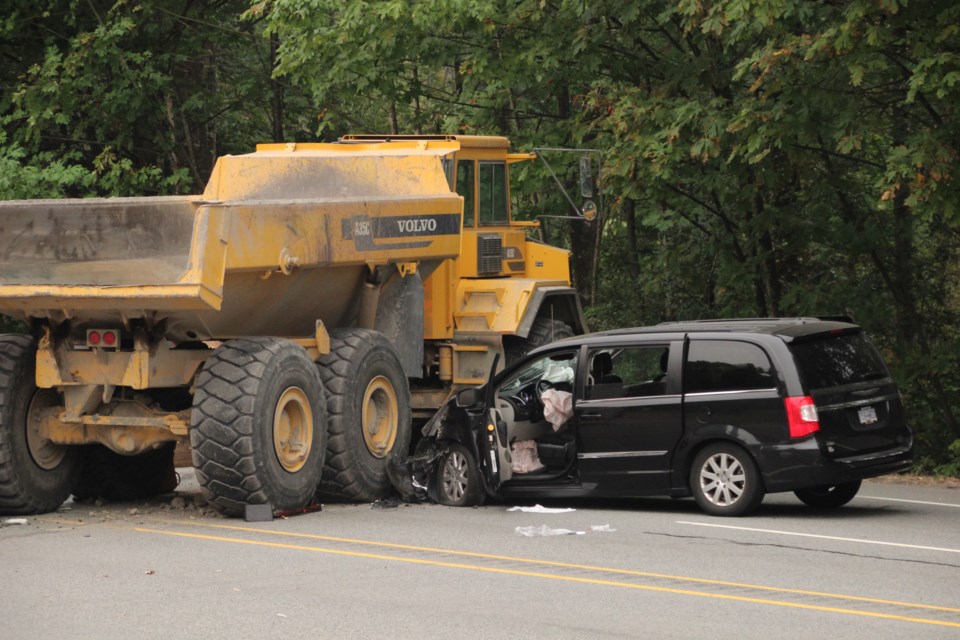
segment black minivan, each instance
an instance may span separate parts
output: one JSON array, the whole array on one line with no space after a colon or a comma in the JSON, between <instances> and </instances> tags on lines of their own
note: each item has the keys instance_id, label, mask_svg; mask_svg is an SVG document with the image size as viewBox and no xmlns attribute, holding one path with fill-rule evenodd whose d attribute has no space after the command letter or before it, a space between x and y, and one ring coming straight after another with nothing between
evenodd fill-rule
<instances>
[{"instance_id":1,"label":"black minivan","mask_svg":"<svg viewBox=\"0 0 960 640\"><path fill-rule=\"evenodd\" d=\"M563 340L538 349L494 376L485 386L461 391L426 424L406 476L442 504L464 506L480 504L488 497L693 496L704 512L721 516L742 516L758 506L766 493L792 491L804 502L815 507L839 507L854 498L864 478L907 470L911 467L912 435L906 424L901 396L879 352L855 324L812 318L680 322L597 333Z\"/></svg>"}]
</instances>

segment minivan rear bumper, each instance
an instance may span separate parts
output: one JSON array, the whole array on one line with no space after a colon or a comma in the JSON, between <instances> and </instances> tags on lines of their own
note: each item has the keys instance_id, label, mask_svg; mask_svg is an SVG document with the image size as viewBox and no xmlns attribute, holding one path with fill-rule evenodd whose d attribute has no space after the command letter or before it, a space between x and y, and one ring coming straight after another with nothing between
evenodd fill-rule
<instances>
[{"instance_id":1,"label":"minivan rear bumper","mask_svg":"<svg viewBox=\"0 0 960 640\"><path fill-rule=\"evenodd\" d=\"M823 456L815 440L811 438L801 443L763 447L760 464L766 491L770 493L795 490L819 486L827 486L909 470L912 465L912 442L890 449L854 456L833 459Z\"/></svg>"}]
</instances>

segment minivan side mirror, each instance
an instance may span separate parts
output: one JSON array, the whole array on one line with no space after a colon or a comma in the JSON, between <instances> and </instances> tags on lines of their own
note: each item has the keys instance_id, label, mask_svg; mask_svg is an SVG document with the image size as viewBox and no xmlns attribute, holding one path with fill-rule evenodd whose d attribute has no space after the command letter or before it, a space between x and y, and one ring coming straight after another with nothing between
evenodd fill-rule
<instances>
[{"instance_id":1,"label":"minivan side mirror","mask_svg":"<svg viewBox=\"0 0 960 640\"><path fill-rule=\"evenodd\" d=\"M457 393L455 402L458 407L463 408L467 408L475 406L483 402L484 398L483 388L474 388L464 389Z\"/></svg>"}]
</instances>

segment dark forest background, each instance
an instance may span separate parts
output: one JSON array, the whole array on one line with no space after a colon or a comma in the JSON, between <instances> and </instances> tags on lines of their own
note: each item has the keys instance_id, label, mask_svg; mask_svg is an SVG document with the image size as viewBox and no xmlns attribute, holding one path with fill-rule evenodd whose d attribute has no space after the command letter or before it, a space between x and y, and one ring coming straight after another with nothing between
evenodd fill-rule
<instances>
[{"instance_id":1,"label":"dark forest background","mask_svg":"<svg viewBox=\"0 0 960 640\"><path fill-rule=\"evenodd\" d=\"M507 135L518 152L538 147L587 147L602 150L603 211L594 223L543 218L546 240L573 249L573 275L594 329L646 324L667 320L729 316L850 315L870 333L889 361L903 392L918 441L917 470L960 475L960 339L960 196L957 155L960 132L960 5L953 0L404 0L130 0L5 0L0 17L0 199L193 193L201 191L218 155L250 152L257 142L332 140L345 133L466 133ZM514 177L514 209L520 219L569 213L569 206L541 164L523 163ZM558 163L554 168L575 188L575 163Z\"/></svg>"}]
</instances>

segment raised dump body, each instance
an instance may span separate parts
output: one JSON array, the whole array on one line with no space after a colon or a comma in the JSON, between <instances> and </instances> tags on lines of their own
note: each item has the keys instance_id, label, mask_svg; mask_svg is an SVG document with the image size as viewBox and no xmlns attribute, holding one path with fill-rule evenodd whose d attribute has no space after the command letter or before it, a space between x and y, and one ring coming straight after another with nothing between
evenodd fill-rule
<instances>
[{"instance_id":1,"label":"raised dump body","mask_svg":"<svg viewBox=\"0 0 960 640\"><path fill-rule=\"evenodd\" d=\"M427 273L442 261L459 255L462 200L449 187L438 156L454 151L455 143L437 142L398 150L389 155L358 145L311 145L310 151L274 150L220 158L203 196L189 197L86 199L0 202L0 312L23 319L45 319L54 324L69 323L73 331L89 326L119 328L138 318L174 341L221 339L260 335L300 337L313 336L317 319L329 327L350 326L372 266L416 262Z\"/></svg>"}]
</instances>

